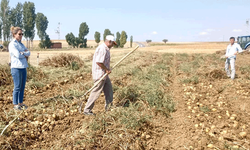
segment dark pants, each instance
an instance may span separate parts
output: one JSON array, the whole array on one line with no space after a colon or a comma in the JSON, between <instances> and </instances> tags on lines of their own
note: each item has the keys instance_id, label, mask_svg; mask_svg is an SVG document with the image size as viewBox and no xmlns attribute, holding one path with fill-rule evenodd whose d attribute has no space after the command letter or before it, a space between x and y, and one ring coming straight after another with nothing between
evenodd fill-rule
<instances>
[{"instance_id":1,"label":"dark pants","mask_svg":"<svg viewBox=\"0 0 250 150\"><path fill-rule=\"evenodd\" d=\"M11 68L11 74L13 78L14 85L13 96L13 103L14 105L18 105L19 103L23 103L24 92L26 81L27 73L26 68L21 69L17 68Z\"/></svg>"}]
</instances>

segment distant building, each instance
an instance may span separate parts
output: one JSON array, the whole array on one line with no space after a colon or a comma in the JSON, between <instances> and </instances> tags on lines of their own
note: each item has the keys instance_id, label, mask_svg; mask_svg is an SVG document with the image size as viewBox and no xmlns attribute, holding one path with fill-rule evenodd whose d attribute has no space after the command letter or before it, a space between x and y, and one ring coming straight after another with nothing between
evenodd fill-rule
<instances>
[{"instance_id":1,"label":"distant building","mask_svg":"<svg viewBox=\"0 0 250 150\"><path fill-rule=\"evenodd\" d=\"M51 47L49 48L56 49L61 49L62 47L62 43L60 42L53 42Z\"/></svg>"}]
</instances>

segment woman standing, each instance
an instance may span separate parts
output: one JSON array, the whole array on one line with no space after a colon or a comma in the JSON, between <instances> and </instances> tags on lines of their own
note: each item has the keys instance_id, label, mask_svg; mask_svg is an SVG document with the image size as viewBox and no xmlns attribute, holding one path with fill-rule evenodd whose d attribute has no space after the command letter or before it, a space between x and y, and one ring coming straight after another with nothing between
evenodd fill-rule
<instances>
[{"instance_id":1,"label":"woman standing","mask_svg":"<svg viewBox=\"0 0 250 150\"><path fill-rule=\"evenodd\" d=\"M14 86L13 95L13 99L14 109L16 110L27 109L27 105L23 104L24 91L26 82L27 73L26 69L28 66L27 60L30 55L30 52L21 42L23 34L22 29L19 27L11 27L11 32L13 36L13 38L11 42L9 44L9 51L11 59L11 74L13 78Z\"/></svg>"}]
</instances>

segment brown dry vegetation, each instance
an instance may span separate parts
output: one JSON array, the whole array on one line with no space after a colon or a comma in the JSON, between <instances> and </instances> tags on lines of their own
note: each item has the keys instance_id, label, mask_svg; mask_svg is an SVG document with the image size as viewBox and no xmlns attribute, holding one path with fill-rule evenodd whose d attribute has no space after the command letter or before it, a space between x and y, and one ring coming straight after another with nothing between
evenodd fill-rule
<instances>
[{"instance_id":1,"label":"brown dry vegetation","mask_svg":"<svg viewBox=\"0 0 250 150\"><path fill-rule=\"evenodd\" d=\"M5 132L0 139L0 148L5 149L174 149L178 150L187 149L250 149L250 131L250 110L249 93L250 65L247 61L250 57L247 53L239 55L236 62L236 70L237 78L233 81L227 78L223 69L225 60L219 58L223 54L214 51L223 49L226 44L221 42L219 47L203 44L191 45L178 45L173 53L165 53L170 49L174 49L175 45L170 47L164 46L153 46L141 49L127 59L109 75L113 83L114 97L114 109L105 113L104 108L105 101L103 93L97 102L93 111L98 115L94 117L85 116L77 112L81 95L92 86L91 75L91 57L86 57L83 66L77 70L61 67L41 66L32 73L37 75L40 69L46 77L33 77L27 83L24 102L30 106ZM0 106L2 110L0 114L0 131L17 115L12 108L12 85L1 85ZM112 52L112 64L119 60L128 50ZM200 54L192 54L194 49L202 49L202 45L206 51L202 50ZM188 53L176 53L181 49Z\"/></svg>"},{"instance_id":2,"label":"brown dry vegetation","mask_svg":"<svg viewBox=\"0 0 250 150\"><path fill-rule=\"evenodd\" d=\"M78 56L72 55L74 54L69 54L61 53L61 54L53 56L52 58L48 58L44 60L40 63L39 64L39 65L44 66L61 67L69 67L74 70L77 70L84 65L84 61Z\"/></svg>"}]
</instances>

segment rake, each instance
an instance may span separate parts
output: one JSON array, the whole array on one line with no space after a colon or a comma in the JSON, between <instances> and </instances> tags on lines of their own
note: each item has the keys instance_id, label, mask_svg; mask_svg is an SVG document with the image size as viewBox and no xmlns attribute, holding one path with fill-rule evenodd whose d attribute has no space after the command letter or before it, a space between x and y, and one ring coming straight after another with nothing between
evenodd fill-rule
<instances>
[{"instance_id":1,"label":"rake","mask_svg":"<svg viewBox=\"0 0 250 150\"><path fill-rule=\"evenodd\" d=\"M104 78L109 74L107 73L106 73L96 82L95 83L92 87L93 88L90 88L82 97L81 95L81 99L83 96L84 98L80 104L79 112L81 113L83 102L87 100L87 94L91 92ZM136 50L140 47L138 45L136 48L131 51L127 54L113 66L111 69L112 70L126 58Z\"/></svg>"}]
</instances>

